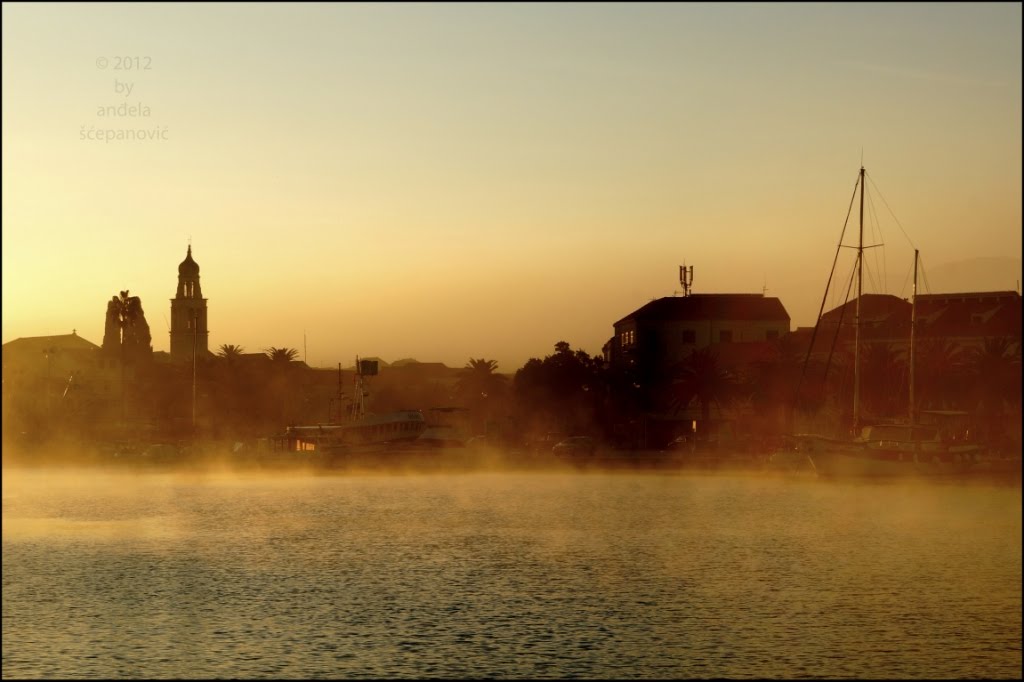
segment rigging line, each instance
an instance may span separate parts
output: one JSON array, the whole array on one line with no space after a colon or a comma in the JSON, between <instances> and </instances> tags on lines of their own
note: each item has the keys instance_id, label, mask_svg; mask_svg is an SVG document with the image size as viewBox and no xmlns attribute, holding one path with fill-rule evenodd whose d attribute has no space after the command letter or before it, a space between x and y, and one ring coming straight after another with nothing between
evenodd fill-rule
<instances>
[{"instance_id":1,"label":"rigging line","mask_svg":"<svg viewBox=\"0 0 1024 682\"><path fill-rule=\"evenodd\" d=\"M837 308L845 304L848 299L849 293L845 294L843 298L838 295L843 292L840 290L834 293L832 301L832 307ZM858 266L856 257L855 257L850 267L849 273L849 277L852 281L855 278Z\"/></svg>"},{"instance_id":2,"label":"rigging line","mask_svg":"<svg viewBox=\"0 0 1024 682\"><path fill-rule=\"evenodd\" d=\"M822 315L826 302L845 234L856 196L857 189L861 181L859 170L855 183L834 258L816 321L801 372L800 378L794 391L791 404L795 406L804 380L811 351L813 348L820 324Z\"/></svg>"},{"instance_id":3,"label":"rigging line","mask_svg":"<svg viewBox=\"0 0 1024 682\"><path fill-rule=\"evenodd\" d=\"M927 294L933 293L930 287L924 265L924 260L922 256L918 253L918 257L919 273L924 283L924 288Z\"/></svg>"},{"instance_id":4,"label":"rigging line","mask_svg":"<svg viewBox=\"0 0 1024 682\"><path fill-rule=\"evenodd\" d=\"M836 331L833 338L825 368L822 381L826 383L830 367L842 325L842 321L845 315L847 305L854 280L852 272L847 289L846 298L840 311L840 317L839 322L836 327Z\"/></svg>"},{"instance_id":5,"label":"rigging line","mask_svg":"<svg viewBox=\"0 0 1024 682\"><path fill-rule=\"evenodd\" d=\"M878 293L888 293L888 255L884 245L885 241L882 231L882 224L878 217L876 206L872 195L871 211L876 224L878 239L878 243L881 244L881 248L877 250L882 253L876 253L876 261L881 259L881 274L882 280L881 285L882 289Z\"/></svg>"},{"instance_id":6,"label":"rigging line","mask_svg":"<svg viewBox=\"0 0 1024 682\"><path fill-rule=\"evenodd\" d=\"M907 283L911 280L912 267L908 269L899 292L899 297L903 299L903 294L907 288Z\"/></svg>"},{"instance_id":7,"label":"rigging line","mask_svg":"<svg viewBox=\"0 0 1024 682\"><path fill-rule=\"evenodd\" d=\"M868 195L868 208L869 212L872 238L875 244L882 246L884 251L884 241L875 205L873 201L873 195ZM875 293L885 293L887 290L887 264L884 254L879 256L877 249L874 254L875 265L875 269L882 281L877 284ZM881 257L881 264L878 262Z\"/></svg>"},{"instance_id":8,"label":"rigging line","mask_svg":"<svg viewBox=\"0 0 1024 682\"><path fill-rule=\"evenodd\" d=\"M916 250L917 248L904 229L885 199L884 195L880 191L877 186L869 175L868 178L870 180L873 187L878 193L883 203L898 226L912 248Z\"/></svg>"}]
</instances>

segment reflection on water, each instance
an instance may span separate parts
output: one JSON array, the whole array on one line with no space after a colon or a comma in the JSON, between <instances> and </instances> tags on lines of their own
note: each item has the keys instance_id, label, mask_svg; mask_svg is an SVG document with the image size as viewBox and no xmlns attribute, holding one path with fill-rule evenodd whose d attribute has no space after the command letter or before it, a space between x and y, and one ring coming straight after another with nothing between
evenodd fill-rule
<instances>
[{"instance_id":1,"label":"reflection on water","mask_svg":"<svg viewBox=\"0 0 1024 682\"><path fill-rule=\"evenodd\" d=\"M649 475L498 474L411 476L184 477L148 475L6 471L3 480L3 673L5 677L873 677L1021 677L1021 487L847 484L800 480Z\"/></svg>"}]
</instances>

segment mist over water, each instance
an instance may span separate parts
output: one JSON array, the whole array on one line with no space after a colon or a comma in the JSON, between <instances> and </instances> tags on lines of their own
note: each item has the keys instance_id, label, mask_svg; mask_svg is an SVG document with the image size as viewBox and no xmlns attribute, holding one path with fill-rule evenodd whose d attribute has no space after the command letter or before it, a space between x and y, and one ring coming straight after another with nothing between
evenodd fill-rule
<instances>
[{"instance_id":1,"label":"mist over water","mask_svg":"<svg viewBox=\"0 0 1024 682\"><path fill-rule=\"evenodd\" d=\"M1021 491L1020 486L892 483L848 484L796 479L658 474L489 473L387 476L378 475L107 473L85 470L5 469L3 479L3 677L726 677L1021 678Z\"/></svg>"}]
</instances>

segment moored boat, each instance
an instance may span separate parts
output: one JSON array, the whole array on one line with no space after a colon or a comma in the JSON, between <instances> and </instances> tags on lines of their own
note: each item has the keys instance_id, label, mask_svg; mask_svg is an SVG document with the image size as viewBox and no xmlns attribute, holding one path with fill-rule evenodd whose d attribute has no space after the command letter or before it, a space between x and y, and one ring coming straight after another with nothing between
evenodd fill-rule
<instances>
[{"instance_id":1,"label":"moored boat","mask_svg":"<svg viewBox=\"0 0 1024 682\"><path fill-rule=\"evenodd\" d=\"M811 434L797 434L795 438L812 461L818 475L828 477L913 476L966 475L982 463L986 452L983 444L967 439L969 431L961 424L941 421L948 416L964 417L967 413L934 411L918 413L915 401L915 345L918 251L914 249L913 291L908 352L909 376L909 402L908 417L905 423L866 423L860 412L861 366L861 318L860 307L863 296L864 213L865 169L861 166L858 178L860 197L860 223L856 267L857 296L854 322L855 330L853 356L853 428L849 437L834 437ZM813 337L807 355L813 348Z\"/></svg>"},{"instance_id":2,"label":"moored boat","mask_svg":"<svg viewBox=\"0 0 1024 682\"><path fill-rule=\"evenodd\" d=\"M952 441L940 435L940 431L934 427L905 424L877 424L864 427L858 437L850 439L840 439L804 434L798 436L802 446L812 460L819 475L829 477L921 476L961 475L969 472L981 461L984 450L980 444Z\"/></svg>"}]
</instances>

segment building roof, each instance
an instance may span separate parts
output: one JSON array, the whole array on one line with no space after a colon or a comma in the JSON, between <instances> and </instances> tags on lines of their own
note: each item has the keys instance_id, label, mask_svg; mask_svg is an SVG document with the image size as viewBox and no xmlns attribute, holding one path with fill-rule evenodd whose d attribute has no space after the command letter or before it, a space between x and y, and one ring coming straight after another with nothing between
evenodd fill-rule
<instances>
[{"instance_id":1,"label":"building roof","mask_svg":"<svg viewBox=\"0 0 1024 682\"><path fill-rule=\"evenodd\" d=\"M614 323L617 325L627 320L664 321L708 320L784 321L788 324L790 317L779 299L774 297L766 297L761 294L694 294L689 296L679 297L666 297L654 300Z\"/></svg>"},{"instance_id":2,"label":"building roof","mask_svg":"<svg viewBox=\"0 0 1024 682\"><path fill-rule=\"evenodd\" d=\"M99 346L79 336L73 330L72 334L31 337L20 337L2 345L4 351L25 352L37 352L41 353L48 349L53 348L60 350L100 350Z\"/></svg>"},{"instance_id":3,"label":"building roof","mask_svg":"<svg viewBox=\"0 0 1024 682\"><path fill-rule=\"evenodd\" d=\"M920 333L931 336L1011 337L1019 339L1021 335L1022 308L1020 295L1014 291L999 291L995 292L975 292L948 294L917 295L916 314Z\"/></svg>"},{"instance_id":4,"label":"building roof","mask_svg":"<svg viewBox=\"0 0 1024 682\"><path fill-rule=\"evenodd\" d=\"M904 299L888 294L862 294L861 299L860 314L862 324L875 325L882 324L891 319L902 317L909 320L910 303ZM822 321L834 324L839 322L841 318L844 325L854 325L857 302L856 297L841 305L826 312L822 316Z\"/></svg>"},{"instance_id":5,"label":"building roof","mask_svg":"<svg viewBox=\"0 0 1024 682\"><path fill-rule=\"evenodd\" d=\"M1021 339L1021 295L1012 291L921 294L917 296L916 310L918 339L933 337L971 339L1001 337ZM865 343L880 342L909 343L912 306L910 302L891 295L864 294L861 315L862 320L861 337ZM855 299L824 314L814 343L814 353L828 353L837 332L836 327L841 317L843 323L837 334L844 343L852 343L855 333ZM793 332L792 338L806 348L813 334L813 327L801 327Z\"/></svg>"}]
</instances>

